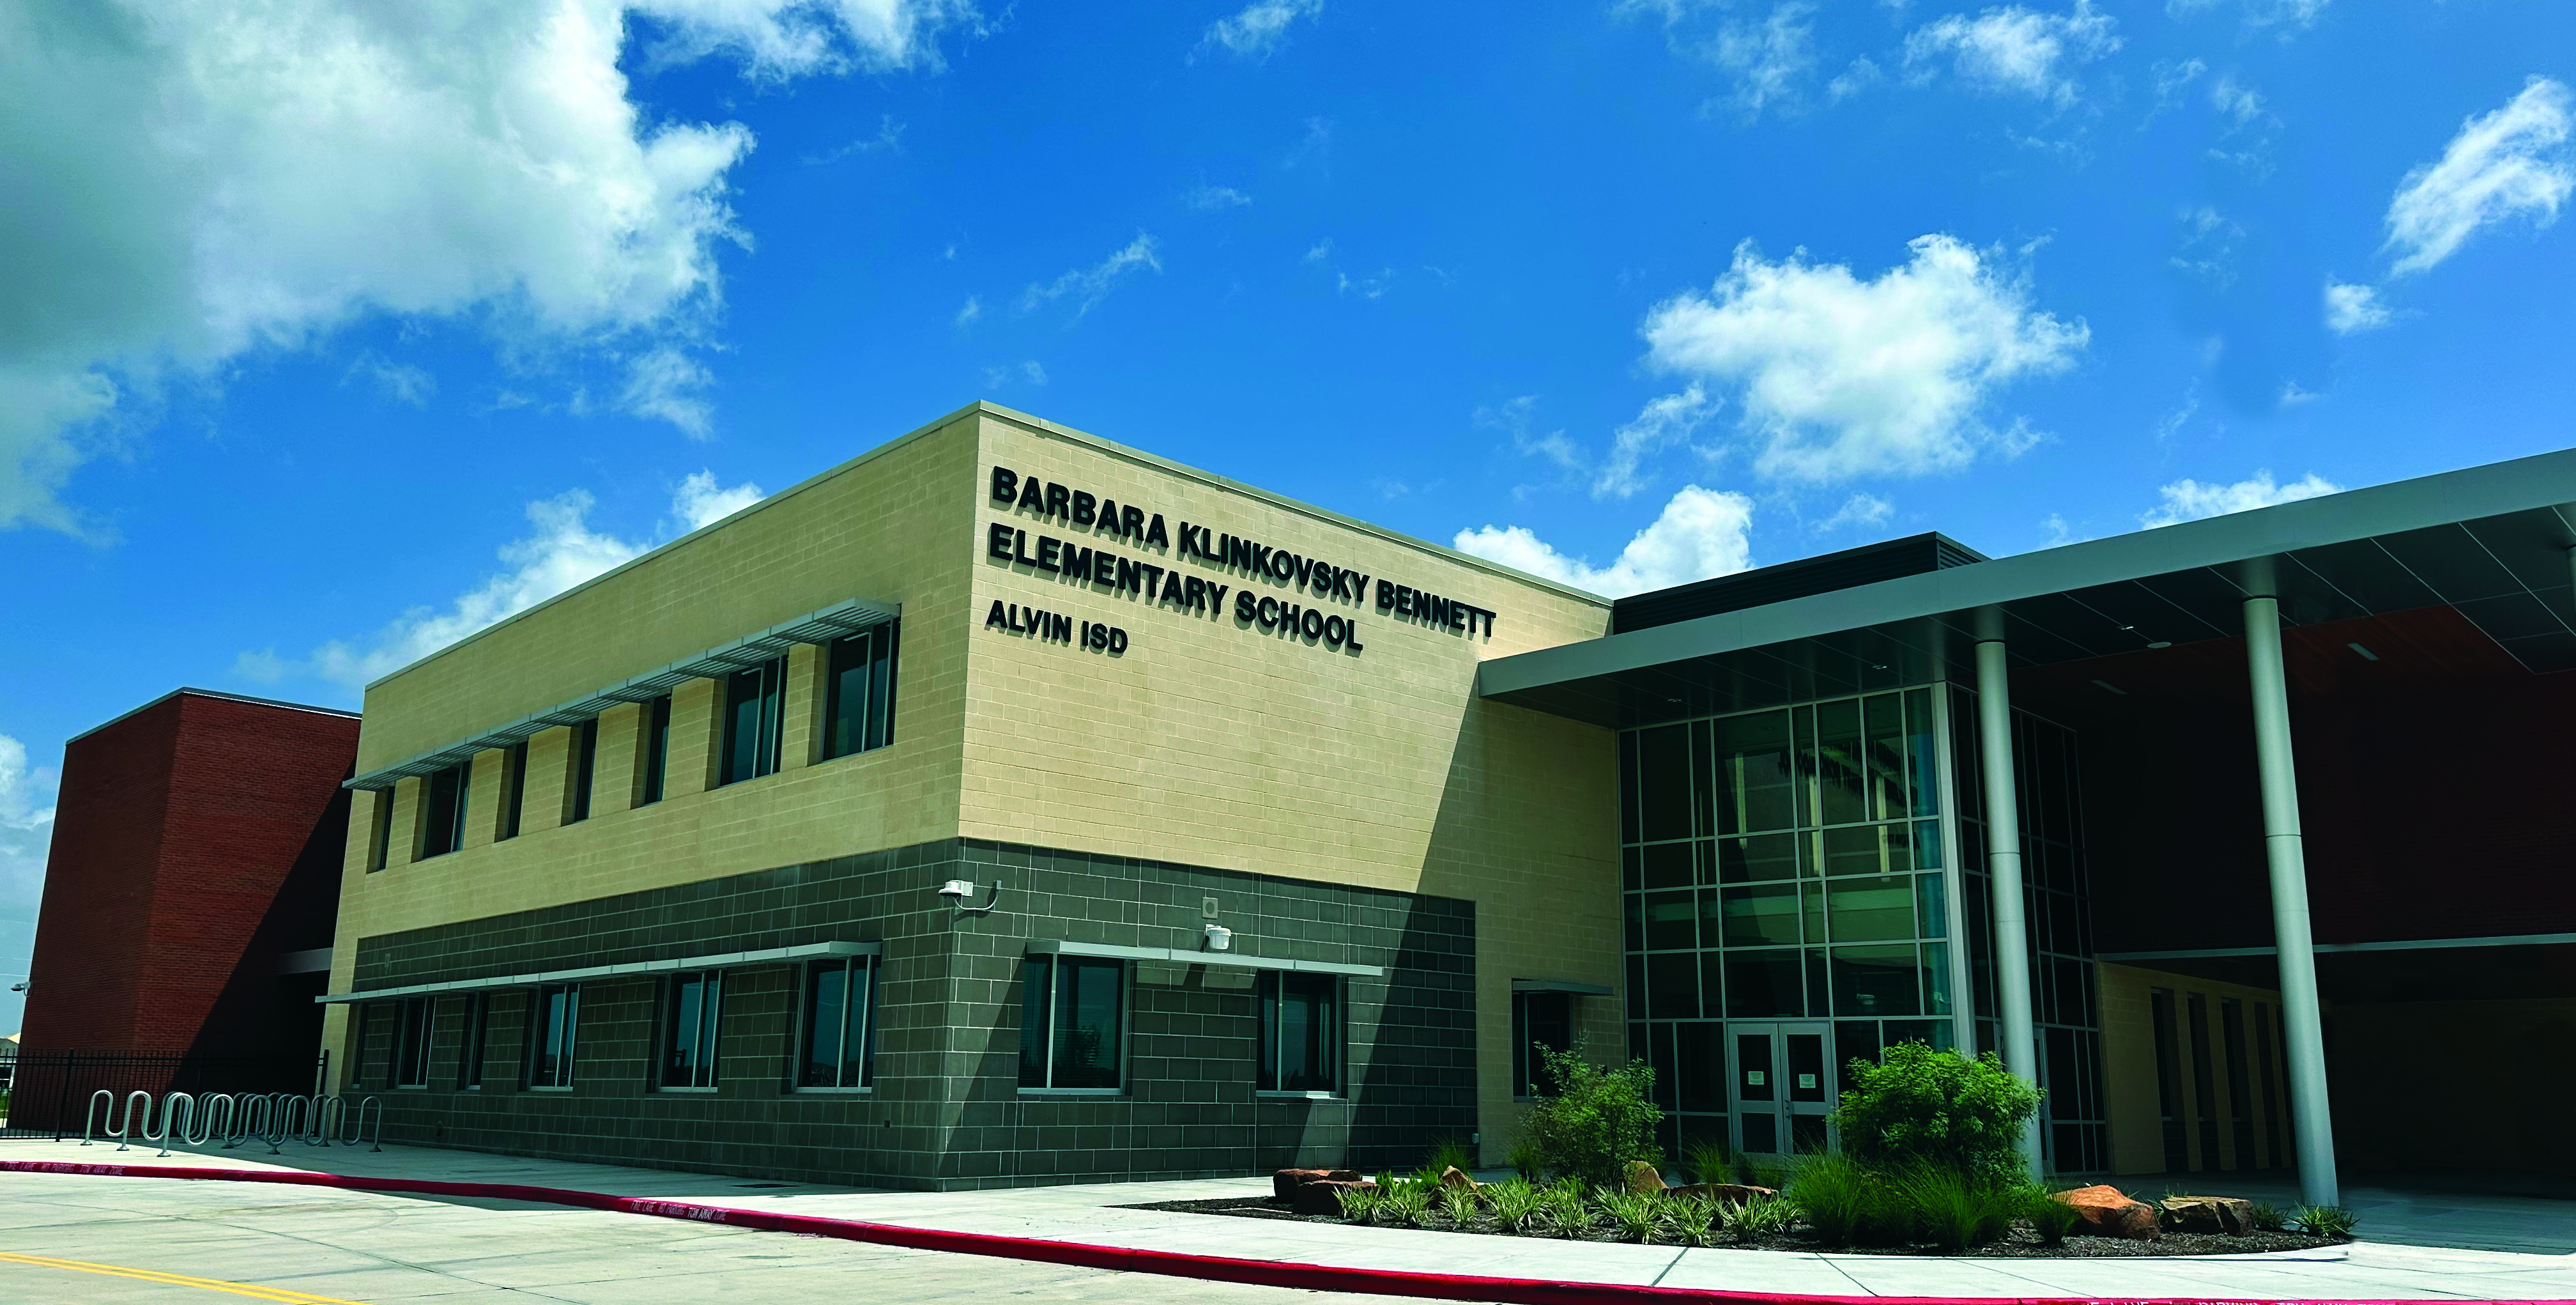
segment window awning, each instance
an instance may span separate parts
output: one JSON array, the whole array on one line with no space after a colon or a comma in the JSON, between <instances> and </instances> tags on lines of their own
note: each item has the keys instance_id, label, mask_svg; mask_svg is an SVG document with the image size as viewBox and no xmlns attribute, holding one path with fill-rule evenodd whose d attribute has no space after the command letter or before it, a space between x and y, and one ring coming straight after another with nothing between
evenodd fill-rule
<instances>
[{"instance_id":1,"label":"window awning","mask_svg":"<svg viewBox=\"0 0 2576 1305\"><path fill-rule=\"evenodd\" d=\"M1593 996L1613 996L1613 989L1607 985L1562 979L1538 978L1516 978L1511 981L1512 992L1543 992Z\"/></svg>"},{"instance_id":2,"label":"window awning","mask_svg":"<svg viewBox=\"0 0 2576 1305\"><path fill-rule=\"evenodd\" d=\"M1143 947L1131 947L1060 940L1031 940L1026 947L1026 955L1065 955L1115 959L1332 974L1363 977L1384 977L1383 967L1328 962L1261 957L1238 953Z\"/></svg>"},{"instance_id":3,"label":"window awning","mask_svg":"<svg viewBox=\"0 0 2576 1305\"><path fill-rule=\"evenodd\" d=\"M403 777L423 775L468 761L478 752L515 745L551 727L579 724L618 704L653 700L689 679L717 677L771 660L798 643L819 644L898 619L900 604L853 598L785 622L473 736L343 781L343 788L387 790Z\"/></svg>"},{"instance_id":4,"label":"window awning","mask_svg":"<svg viewBox=\"0 0 2576 1305\"><path fill-rule=\"evenodd\" d=\"M565 969L330 994L314 998L320 1004L353 1003L418 996L646 976L683 971L744 968L794 963L807 960L881 954L881 943L833 941L784 947Z\"/></svg>"}]
</instances>

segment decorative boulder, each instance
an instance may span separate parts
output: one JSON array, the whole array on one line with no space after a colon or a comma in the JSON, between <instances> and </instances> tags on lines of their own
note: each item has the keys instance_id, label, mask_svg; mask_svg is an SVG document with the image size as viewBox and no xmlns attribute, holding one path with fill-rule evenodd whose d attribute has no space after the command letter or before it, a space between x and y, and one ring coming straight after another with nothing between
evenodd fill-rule
<instances>
[{"instance_id":1,"label":"decorative boulder","mask_svg":"<svg viewBox=\"0 0 2576 1305\"><path fill-rule=\"evenodd\" d=\"M2166 1231L2234 1236L2245 1236L2254 1231L2251 1202L2243 1199L2199 1196L2172 1196L2157 1202L2159 1228Z\"/></svg>"},{"instance_id":2,"label":"decorative boulder","mask_svg":"<svg viewBox=\"0 0 2576 1305\"><path fill-rule=\"evenodd\" d=\"M1461 1188L1470 1192L1478 1191L1482 1186L1469 1175L1453 1165L1444 1169L1437 1181L1441 1188Z\"/></svg>"},{"instance_id":3,"label":"decorative boulder","mask_svg":"<svg viewBox=\"0 0 2576 1305\"><path fill-rule=\"evenodd\" d=\"M1312 1182L1324 1180L1355 1182L1362 1177L1357 1171L1345 1169L1309 1169L1287 1168L1274 1172L1274 1198L1282 1201L1291 1200L1298 1189Z\"/></svg>"},{"instance_id":4,"label":"decorative boulder","mask_svg":"<svg viewBox=\"0 0 2576 1305\"><path fill-rule=\"evenodd\" d=\"M1669 1195L1680 1198L1696 1198L1712 1200L1721 1205L1740 1206L1748 1203L1755 1197L1772 1197L1777 1195L1777 1190L1765 1187L1727 1183L1694 1184L1668 1189Z\"/></svg>"},{"instance_id":5,"label":"decorative boulder","mask_svg":"<svg viewBox=\"0 0 2576 1305\"><path fill-rule=\"evenodd\" d=\"M2136 1201L2110 1185L2097 1185L2054 1194L2054 1198L2075 1208L2083 1220L2074 1231L2080 1234L2150 1241L2159 1239L2157 1207Z\"/></svg>"},{"instance_id":6,"label":"decorative boulder","mask_svg":"<svg viewBox=\"0 0 2576 1305\"><path fill-rule=\"evenodd\" d=\"M1657 1167L1643 1160L1634 1160L1627 1167L1627 1187L1632 1194L1660 1193L1668 1189Z\"/></svg>"},{"instance_id":7,"label":"decorative boulder","mask_svg":"<svg viewBox=\"0 0 2576 1305\"><path fill-rule=\"evenodd\" d=\"M1360 1189L1373 1190L1377 1187L1373 1180L1346 1181L1329 1178L1322 1178L1305 1183L1297 1188L1293 1199L1292 1212L1298 1215L1315 1215L1338 1216L1342 1213L1339 1193L1345 1190Z\"/></svg>"}]
</instances>

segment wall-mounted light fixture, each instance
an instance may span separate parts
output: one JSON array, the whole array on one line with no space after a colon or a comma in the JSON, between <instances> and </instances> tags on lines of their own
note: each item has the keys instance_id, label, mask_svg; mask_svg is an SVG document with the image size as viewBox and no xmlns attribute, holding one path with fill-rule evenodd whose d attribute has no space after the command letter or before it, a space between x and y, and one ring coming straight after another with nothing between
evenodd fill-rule
<instances>
[{"instance_id":1,"label":"wall-mounted light fixture","mask_svg":"<svg viewBox=\"0 0 2576 1305\"><path fill-rule=\"evenodd\" d=\"M1233 931L1223 926L1209 923L1205 928L1205 945L1207 950L1221 952L1230 950Z\"/></svg>"},{"instance_id":2,"label":"wall-mounted light fixture","mask_svg":"<svg viewBox=\"0 0 2576 1305\"><path fill-rule=\"evenodd\" d=\"M971 904L971 900L979 889L979 885L971 881L951 879L938 889L939 895L951 899L960 915L983 915L989 913L997 903L1001 886L997 881L990 886L990 895L981 906Z\"/></svg>"}]
</instances>

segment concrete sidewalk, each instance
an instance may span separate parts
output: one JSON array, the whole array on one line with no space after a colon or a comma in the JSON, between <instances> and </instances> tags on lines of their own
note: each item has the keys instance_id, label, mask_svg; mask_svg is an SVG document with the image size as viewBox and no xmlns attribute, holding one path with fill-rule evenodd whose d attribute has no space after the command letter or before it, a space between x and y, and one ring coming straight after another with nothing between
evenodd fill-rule
<instances>
[{"instance_id":1,"label":"concrete sidewalk","mask_svg":"<svg viewBox=\"0 0 2576 1305\"><path fill-rule=\"evenodd\" d=\"M1138 1203L1265 1193L1267 1178L1032 1188L945 1194L832 1187L420 1148L288 1148L273 1158L259 1145L156 1156L156 1148L0 1141L0 1159L280 1169L459 1182L514 1183L949 1231L1258 1260L1437 1273L1815 1295L2217 1297L2248 1299L2576 1299L2576 1256L2362 1242L2330 1249L2245 1256L2074 1260L1945 1258L1795 1253L1591 1243L1227 1218L1116 1208Z\"/></svg>"}]
</instances>

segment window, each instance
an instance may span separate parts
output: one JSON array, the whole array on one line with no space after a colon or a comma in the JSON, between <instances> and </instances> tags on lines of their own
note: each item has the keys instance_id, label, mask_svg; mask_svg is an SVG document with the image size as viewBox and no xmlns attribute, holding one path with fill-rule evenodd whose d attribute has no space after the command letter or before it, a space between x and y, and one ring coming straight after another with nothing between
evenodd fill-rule
<instances>
[{"instance_id":1,"label":"window","mask_svg":"<svg viewBox=\"0 0 2576 1305\"><path fill-rule=\"evenodd\" d=\"M523 741L511 745L504 750L504 805L502 829L499 837L504 840L517 837L521 831L526 781L527 743Z\"/></svg>"},{"instance_id":2,"label":"window","mask_svg":"<svg viewBox=\"0 0 2576 1305\"><path fill-rule=\"evenodd\" d=\"M389 787L375 791L373 810L372 840L368 866L370 872L384 870L388 865L395 789Z\"/></svg>"},{"instance_id":3,"label":"window","mask_svg":"<svg viewBox=\"0 0 2576 1305\"><path fill-rule=\"evenodd\" d=\"M423 782L423 810L420 858L424 859L457 851L462 845L468 805L469 769L463 764L432 772Z\"/></svg>"},{"instance_id":4,"label":"window","mask_svg":"<svg viewBox=\"0 0 2576 1305\"><path fill-rule=\"evenodd\" d=\"M1512 1088L1514 1097L1535 1097L1550 1086L1544 1075L1544 1061L1533 1044L1542 1045L1564 1054L1572 1051L1572 994L1560 992L1514 992L1512 996L1513 1045L1512 1060Z\"/></svg>"},{"instance_id":5,"label":"window","mask_svg":"<svg viewBox=\"0 0 2576 1305\"><path fill-rule=\"evenodd\" d=\"M483 1080L486 1042L489 1029L490 993L476 992L468 997L458 1076L459 1090L480 1090Z\"/></svg>"},{"instance_id":6,"label":"window","mask_svg":"<svg viewBox=\"0 0 2576 1305\"><path fill-rule=\"evenodd\" d=\"M530 1001L528 1086L533 1089L566 1089L572 1086L578 1016L578 985L546 985L535 990Z\"/></svg>"},{"instance_id":7,"label":"window","mask_svg":"<svg viewBox=\"0 0 2576 1305\"><path fill-rule=\"evenodd\" d=\"M727 676L724 682L725 709L719 785L731 784L774 773L778 769L780 732L783 721L782 691L785 665L783 657Z\"/></svg>"},{"instance_id":8,"label":"window","mask_svg":"<svg viewBox=\"0 0 2576 1305\"><path fill-rule=\"evenodd\" d=\"M871 1088L875 1034L873 1018L873 957L855 957L814 964L808 968L801 1022L799 1069L795 1085L801 1088Z\"/></svg>"},{"instance_id":9,"label":"window","mask_svg":"<svg viewBox=\"0 0 2576 1305\"><path fill-rule=\"evenodd\" d=\"M428 998L415 998L399 1002L399 1019L395 1052L394 1087L427 1087L429 1048L431 1030L431 1004Z\"/></svg>"},{"instance_id":10,"label":"window","mask_svg":"<svg viewBox=\"0 0 2576 1305\"><path fill-rule=\"evenodd\" d=\"M721 971L706 971L675 974L667 981L662 1043L664 1049L658 1085L665 1089L711 1089L717 1084L718 1018L721 1001Z\"/></svg>"},{"instance_id":11,"label":"window","mask_svg":"<svg viewBox=\"0 0 2576 1305\"><path fill-rule=\"evenodd\" d=\"M1337 1093L1341 1086L1341 1034L1338 980L1334 975L1267 971L1260 975L1259 1003L1261 1022L1257 1088L1262 1091L1319 1094Z\"/></svg>"},{"instance_id":12,"label":"window","mask_svg":"<svg viewBox=\"0 0 2576 1305\"><path fill-rule=\"evenodd\" d=\"M833 641L828 648L828 683L823 757L830 759L875 749L891 742L897 624L891 623Z\"/></svg>"},{"instance_id":13,"label":"window","mask_svg":"<svg viewBox=\"0 0 2576 1305\"><path fill-rule=\"evenodd\" d=\"M667 693L645 704L643 712L644 740L641 789L638 805L650 804L662 800L665 790L672 699Z\"/></svg>"},{"instance_id":14,"label":"window","mask_svg":"<svg viewBox=\"0 0 2576 1305\"><path fill-rule=\"evenodd\" d=\"M570 787L569 806L564 823L585 821L591 814L597 747L597 718L591 718L572 727L570 759L573 770Z\"/></svg>"},{"instance_id":15,"label":"window","mask_svg":"<svg viewBox=\"0 0 2576 1305\"><path fill-rule=\"evenodd\" d=\"M1020 1086L1025 1090L1115 1092L1122 1078L1123 962L1070 956L1031 956L1025 960Z\"/></svg>"}]
</instances>

